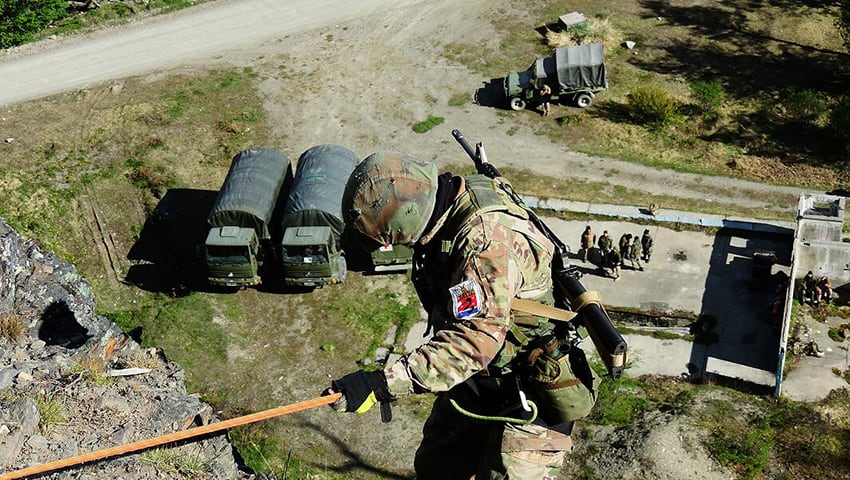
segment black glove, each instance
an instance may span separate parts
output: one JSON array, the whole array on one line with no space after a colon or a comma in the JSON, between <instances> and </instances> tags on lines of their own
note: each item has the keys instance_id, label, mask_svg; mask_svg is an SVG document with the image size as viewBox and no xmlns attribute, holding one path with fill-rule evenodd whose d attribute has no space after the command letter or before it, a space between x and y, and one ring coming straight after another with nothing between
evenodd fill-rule
<instances>
[{"instance_id":1,"label":"black glove","mask_svg":"<svg viewBox=\"0 0 850 480\"><path fill-rule=\"evenodd\" d=\"M389 392L386 378L383 371L370 371L358 370L332 382L332 390L343 394L343 398L332 406L339 411L346 412L366 413L375 403L380 402L381 418L384 423L389 422L392 418L390 402L396 399Z\"/></svg>"}]
</instances>

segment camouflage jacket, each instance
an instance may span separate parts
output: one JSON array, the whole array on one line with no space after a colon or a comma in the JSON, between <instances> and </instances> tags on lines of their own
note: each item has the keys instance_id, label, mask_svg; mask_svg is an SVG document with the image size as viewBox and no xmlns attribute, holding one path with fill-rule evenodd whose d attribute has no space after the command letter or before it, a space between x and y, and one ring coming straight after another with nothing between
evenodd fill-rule
<instances>
[{"instance_id":1,"label":"camouflage jacket","mask_svg":"<svg viewBox=\"0 0 850 480\"><path fill-rule=\"evenodd\" d=\"M523 208L517 205L487 177L475 175L466 178L457 197L448 210L419 241L418 248L425 248L427 259L414 279L435 334L428 342L385 369L390 392L397 396L418 392L436 392L445 391L479 373L488 372L490 368L508 368L529 340L552 331L553 327L546 319L539 319L538 327L521 327L514 325L511 304L513 298L551 300L551 262L554 246L534 225ZM469 189L470 183L479 187Z\"/></svg>"}]
</instances>

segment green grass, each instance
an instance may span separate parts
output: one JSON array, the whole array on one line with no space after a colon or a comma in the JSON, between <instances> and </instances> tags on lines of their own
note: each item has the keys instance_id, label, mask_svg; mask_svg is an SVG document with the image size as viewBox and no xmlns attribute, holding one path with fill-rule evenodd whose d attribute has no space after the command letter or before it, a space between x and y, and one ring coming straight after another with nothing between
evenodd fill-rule
<instances>
[{"instance_id":1,"label":"green grass","mask_svg":"<svg viewBox=\"0 0 850 480\"><path fill-rule=\"evenodd\" d=\"M414 124L412 128L414 132L419 133L425 133L431 129L443 123L445 119L442 117L437 117L428 115L430 116L424 121L420 122Z\"/></svg>"},{"instance_id":2,"label":"green grass","mask_svg":"<svg viewBox=\"0 0 850 480\"><path fill-rule=\"evenodd\" d=\"M333 296L326 308L327 312L333 317L341 319L343 323L364 335L369 339L368 347L365 356L370 357L374 356L375 351L383 342L391 324L397 325L396 342L403 341L405 334L414 323L419 320L419 304L410 291L399 293L391 291L385 287L366 295L358 296L347 294Z\"/></svg>"},{"instance_id":3,"label":"green grass","mask_svg":"<svg viewBox=\"0 0 850 480\"><path fill-rule=\"evenodd\" d=\"M61 398L52 394L40 394L35 397L35 402L39 417L39 428L44 435L49 435L57 426L66 422L67 418L67 410L65 405Z\"/></svg>"},{"instance_id":4,"label":"green grass","mask_svg":"<svg viewBox=\"0 0 850 480\"><path fill-rule=\"evenodd\" d=\"M199 478L201 474L207 473L208 469L204 462L197 458L175 449L157 448L158 449L147 450L141 454L141 463L154 466L158 471L163 473L168 474L169 478L184 478L186 479Z\"/></svg>"}]
</instances>

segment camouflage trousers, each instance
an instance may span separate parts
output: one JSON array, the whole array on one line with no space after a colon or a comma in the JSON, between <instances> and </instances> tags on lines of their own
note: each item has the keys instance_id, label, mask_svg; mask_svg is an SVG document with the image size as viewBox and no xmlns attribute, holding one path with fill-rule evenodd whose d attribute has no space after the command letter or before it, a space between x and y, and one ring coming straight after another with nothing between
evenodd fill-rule
<instances>
[{"instance_id":1,"label":"camouflage trousers","mask_svg":"<svg viewBox=\"0 0 850 480\"><path fill-rule=\"evenodd\" d=\"M435 401L430 415L423 429L423 439L416 453L414 462L417 480L500 480L555 480L560 473L565 456L573 447L571 438L565 434L547 427L540 421L526 425L517 425L501 422L475 420L459 413L449 402L450 397L458 400L466 409L473 410L476 398L471 394L457 395L456 390L466 387L460 384L449 394L440 394Z\"/></svg>"}]
</instances>

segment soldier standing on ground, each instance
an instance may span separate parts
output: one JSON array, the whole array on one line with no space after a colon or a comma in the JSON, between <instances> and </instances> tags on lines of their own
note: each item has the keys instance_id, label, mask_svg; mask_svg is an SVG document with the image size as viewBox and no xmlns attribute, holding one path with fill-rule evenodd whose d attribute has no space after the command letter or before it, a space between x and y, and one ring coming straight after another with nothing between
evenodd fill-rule
<instances>
[{"instance_id":1,"label":"soldier standing on ground","mask_svg":"<svg viewBox=\"0 0 850 480\"><path fill-rule=\"evenodd\" d=\"M435 165L404 154L377 151L358 165L350 178L343 197L342 211L347 226L360 234L365 248L389 244L413 246L414 254L413 281L435 335L428 342L379 371L356 371L334 381L328 392L343 392L343 399L333 406L339 411L364 413L378 401L388 417L389 402L410 394L437 393L414 463L417 480L478 478L551 479L558 477L566 453L572 451L571 426L541 413L535 422L519 426L502 419L518 415L520 378L525 386L528 378L520 374L539 342L562 334L549 319L528 314L528 320L511 312L516 298L552 303L551 261L554 250L552 242L534 225L525 209L512 201L499 185L505 180L476 175L461 177L438 173ZM506 405L510 407L495 420L482 421L471 417L468 412L500 412ZM523 390L537 403L537 390Z\"/></svg>"},{"instance_id":2,"label":"soldier standing on ground","mask_svg":"<svg viewBox=\"0 0 850 480\"><path fill-rule=\"evenodd\" d=\"M584 231L581 236L581 243L582 257L584 262L587 262L589 254L596 242L596 235L592 230L590 225L587 225Z\"/></svg>"},{"instance_id":3,"label":"soldier standing on ground","mask_svg":"<svg viewBox=\"0 0 850 480\"><path fill-rule=\"evenodd\" d=\"M599 238L598 242L598 246L601 252L603 260L607 254L613 249L613 241L606 229Z\"/></svg>"},{"instance_id":4,"label":"soldier standing on ground","mask_svg":"<svg viewBox=\"0 0 850 480\"><path fill-rule=\"evenodd\" d=\"M633 269L637 269L643 271L643 268L640 262L642 257L641 244L641 239L635 234L629 247L629 260L631 261L631 265Z\"/></svg>"},{"instance_id":5,"label":"soldier standing on ground","mask_svg":"<svg viewBox=\"0 0 850 480\"><path fill-rule=\"evenodd\" d=\"M550 112L551 88L547 85L543 85L541 89L539 94L541 107L543 116L549 116Z\"/></svg>"},{"instance_id":6,"label":"soldier standing on ground","mask_svg":"<svg viewBox=\"0 0 850 480\"><path fill-rule=\"evenodd\" d=\"M643 259L648 263L650 260L652 254L653 244L653 238L651 237L649 229L645 229L641 238L641 242L643 249Z\"/></svg>"},{"instance_id":7,"label":"soldier standing on ground","mask_svg":"<svg viewBox=\"0 0 850 480\"><path fill-rule=\"evenodd\" d=\"M621 266L625 266L625 262L628 258L629 251L630 247L631 235L630 233L625 233L620 237L618 246L622 258L621 262Z\"/></svg>"},{"instance_id":8,"label":"soldier standing on ground","mask_svg":"<svg viewBox=\"0 0 850 480\"><path fill-rule=\"evenodd\" d=\"M604 263L609 270L608 274L615 281L619 279L620 273L620 267L622 262L622 258L618 248L614 246L614 248L608 251L604 258L605 259Z\"/></svg>"}]
</instances>

